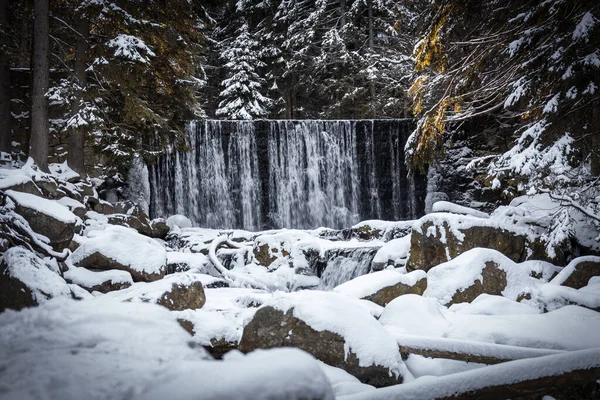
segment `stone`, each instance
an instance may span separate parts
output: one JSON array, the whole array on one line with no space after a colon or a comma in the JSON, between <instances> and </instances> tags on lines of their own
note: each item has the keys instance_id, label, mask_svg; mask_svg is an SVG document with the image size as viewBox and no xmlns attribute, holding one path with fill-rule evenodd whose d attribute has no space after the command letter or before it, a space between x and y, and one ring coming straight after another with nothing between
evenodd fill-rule
<instances>
[{"instance_id":1,"label":"stone","mask_svg":"<svg viewBox=\"0 0 600 400\"><path fill-rule=\"evenodd\" d=\"M52 298L62 296L71 297L71 291L65 281L59 274L60 270L57 264L53 264L42 259L29 250L23 247L12 247L5 252L0 259L0 313L6 309L13 309L17 310L38 305Z\"/></svg>"},{"instance_id":2,"label":"stone","mask_svg":"<svg viewBox=\"0 0 600 400\"><path fill-rule=\"evenodd\" d=\"M114 214L115 212L115 208L112 204L108 202L103 200L99 200L99 202L93 206L93 211L106 215Z\"/></svg>"},{"instance_id":3,"label":"stone","mask_svg":"<svg viewBox=\"0 0 600 400\"><path fill-rule=\"evenodd\" d=\"M506 276L506 272L499 268L498 264L492 261L487 261L481 272L484 281L478 279L474 281L472 285L462 290L459 290L453 295L452 300L445 306L466 302L471 303L476 298L483 293L491 295L501 295L507 284Z\"/></svg>"},{"instance_id":4,"label":"stone","mask_svg":"<svg viewBox=\"0 0 600 400\"><path fill-rule=\"evenodd\" d=\"M170 230L169 226L167 224L165 219L161 218L157 218L150 221L151 234L150 236L154 238L165 239L168 234Z\"/></svg>"},{"instance_id":5,"label":"stone","mask_svg":"<svg viewBox=\"0 0 600 400\"><path fill-rule=\"evenodd\" d=\"M422 295L425 291L427 287L427 278L422 276L414 285L410 286L402 283L398 283L394 285L384 287L372 295L364 297L363 299L371 301L379 305L384 307L394 299L403 295L410 294Z\"/></svg>"},{"instance_id":6,"label":"stone","mask_svg":"<svg viewBox=\"0 0 600 400\"><path fill-rule=\"evenodd\" d=\"M600 276L600 256L582 256L574 259L561 271L553 278L551 282L557 284L570 287L576 289L580 289L587 285L590 279L595 276Z\"/></svg>"},{"instance_id":7,"label":"stone","mask_svg":"<svg viewBox=\"0 0 600 400\"><path fill-rule=\"evenodd\" d=\"M356 354L346 348L346 343L343 337L335 333L326 330L318 331L312 328L303 321L293 315L293 308L284 313L270 306L266 306L258 310L252 320L244 329L239 349L245 353L258 349L265 349L281 347L294 347L299 348L311 354L328 365L341 368L358 378L361 382L378 387L388 386L401 383L401 379L390 377L388 369L381 366L360 367Z\"/></svg>"},{"instance_id":8,"label":"stone","mask_svg":"<svg viewBox=\"0 0 600 400\"><path fill-rule=\"evenodd\" d=\"M131 275L128 272L120 270L95 271L77 267L70 267L72 268L67 268L63 275L67 282L75 284L91 293L92 292L96 291L104 293L121 290L130 287L133 282Z\"/></svg>"},{"instance_id":9,"label":"stone","mask_svg":"<svg viewBox=\"0 0 600 400\"><path fill-rule=\"evenodd\" d=\"M66 195L63 191L59 189L58 183L55 180L48 177L49 178L43 179L34 179L35 184L40 188L44 197L51 199L58 199Z\"/></svg>"},{"instance_id":10,"label":"stone","mask_svg":"<svg viewBox=\"0 0 600 400\"><path fill-rule=\"evenodd\" d=\"M150 282L163 278L166 272L167 264L166 250L154 240L139 234L128 228L110 225L101 233L83 242L70 258L73 265L93 270L107 270L116 269L129 272L135 282L141 281Z\"/></svg>"},{"instance_id":11,"label":"stone","mask_svg":"<svg viewBox=\"0 0 600 400\"><path fill-rule=\"evenodd\" d=\"M408 271L419 269L427 271L435 266L448 261L469 250L477 247L494 249L500 252L515 262L524 261L526 254L526 237L504 228L492 225L489 220L475 217L446 214L432 214L424 217L416 223L416 228L412 229L410 253L406 266Z\"/></svg>"},{"instance_id":12,"label":"stone","mask_svg":"<svg viewBox=\"0 0 600 400\"><path fill-rule=\"evenodd\" d=\"M152 231L150 225L141 221L140 219L135 216L131 215L123 214L112 214L107 216L109 224L127 227L133 228L139 233L146 236L151 236Z\"/></svg>"},{"instance_id":13,"label":"stone","mask_svg":"<svg viewBox=\"0 0 600 400\"><path fill-rule=\"evenodd\" d=\"M259 264L267 267L271 265L275 261L279 258L273 253L276 253L280 250L276 249L270 249L268 244L258 244L253 247L253 253L256 260Z\"/></svg>"},{"instance_id":14,"label":"stone","mask_svg":"<svg viewBox=\"0 0 600 400\"><path fill-rule=\"evenodd\" d=\"M74 235L77 218L68 208L54 201L37 196L19 192L9 191L5 193L15 202L15 211L23 217L29 224L32 230L48 238L52 247L57 251L61 251L69 245Z\"/></svg>"},{"instance_id":15,"label":"stone","mask_svg":"<svg viewBox=\"0 0 600 400\"><path fill-rule=\"evenodd\" d=\"M195 281L188 285L177 283L173 283L170 290L166 292L158 299L157 304L161 305L172 311L180 311L188 309L199 309L203 307L206 301L206 298L202 283L199 281Z\"/></svg>"}]
</instances>

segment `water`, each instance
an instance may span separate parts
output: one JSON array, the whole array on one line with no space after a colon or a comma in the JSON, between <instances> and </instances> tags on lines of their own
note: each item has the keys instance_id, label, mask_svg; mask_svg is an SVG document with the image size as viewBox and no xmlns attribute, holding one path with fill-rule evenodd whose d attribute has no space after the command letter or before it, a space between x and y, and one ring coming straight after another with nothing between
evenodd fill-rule
<instances>
[{"instance_id":1,"label":"water","mask_svg":"<svg viewBox=\"0 0 600 400\"><path fill-rule=\"evenodd\" d=\"M228 121L206 120L190 122L188 133L187 151L173 151L161 157L156 164L149 167L150 193L150 212L153 217L185 214L197 226L212 228L240 228L254 231L269 228L291 228L308 229L324 226L335 228L348 227L364 219L402 219L413 218L418 214L419 202L415 194L413 181L405 175L403 146L412 128L410 120L340 121Z\"/></svg>"},{"instance_id":2,"label":"water","mask_svg":"<svg viewBox=\"0 0 600 400\"><path fill-rule=\"evenodd\" d=\"M327 252L326 257L326 266L321 276L321 290L330 290L339 285L360 276L367 274L370 270L372 261L379 248L377 247L359 247L348 249L340 249Z\"/></svg>"}]
</instances>

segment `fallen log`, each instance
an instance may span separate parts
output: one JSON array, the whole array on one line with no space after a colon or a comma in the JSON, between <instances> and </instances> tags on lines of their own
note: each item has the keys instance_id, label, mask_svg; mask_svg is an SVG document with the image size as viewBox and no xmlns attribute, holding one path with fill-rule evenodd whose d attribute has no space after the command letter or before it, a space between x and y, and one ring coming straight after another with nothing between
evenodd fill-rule
<instances>
[{"instance_id":1,"label":"fallen log","mask_svg":"<svg viewBox=\"0 0 600 400\"><path fill-rule=\"evenodd\" d=\"M508 361L531 358L563 353L564 351L559 350L531 348L480 342L452 339L396 334L395 336L399 345L401 353L406 360L408 354L415 354L433 358L440 358L479 363L488 364L496 364Z\"/></svg>"},{"instance_id":2,"label":"fallen log","mask_svg":"<svg viewBox=\"0 0 600 400\"><path fill-rule=\"evenodd\" d=\"M517 360L435 378L425 378L404 384L378 389L338 398L340 400L452 400L477 399L500 399L515 398L537 394L541 395L561 389L579 386L600 379L600 348L567 352L530 359Z\"/></svg>"}]
</instances>

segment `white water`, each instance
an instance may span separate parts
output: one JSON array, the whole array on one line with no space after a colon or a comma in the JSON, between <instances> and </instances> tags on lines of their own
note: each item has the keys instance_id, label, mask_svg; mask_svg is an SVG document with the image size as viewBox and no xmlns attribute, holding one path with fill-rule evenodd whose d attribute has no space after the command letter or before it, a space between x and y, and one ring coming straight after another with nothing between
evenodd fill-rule
<instances>
[{"instance_id":1,"label":"white water","mask_svg":"<svg viewBox=\"0 0 600 400\"><path fill-rule=\"evenodd\" d=\"M344 121L229 121L206 120L190 122L186 151L174 151L161 157L156 165L150 166L150 210L153 217L184 214L197 226L212 228L240 228L253 231L280 227L308 229L324 226L334 228L349 227L363 219L399 218L411 217L415 209L401 155L402 147L401 122ZM376 128L375 123L381 123L384 128ZM381 196L385 191L385 205Z\"/></svg>"}]
</instances>

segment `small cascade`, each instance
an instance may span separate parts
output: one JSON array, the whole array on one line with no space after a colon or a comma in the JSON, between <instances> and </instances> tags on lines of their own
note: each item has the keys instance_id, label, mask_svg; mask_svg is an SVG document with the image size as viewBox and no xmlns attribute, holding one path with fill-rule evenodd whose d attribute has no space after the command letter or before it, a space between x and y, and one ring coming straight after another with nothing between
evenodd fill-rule
<instances>
[{"instance_id":1,"label":"small cascade","mask_svg":"<svg viewBox=\"0 0 600 400\"><path fill-rule=\"evenodd\" d=\"M372 261L380 247L358 247L347 249L339 249L328 251L325 256L326 260L325 267L321 275L321 285L320 289L325 290L330 290L343 283L362 275L369 273Z\"/></svg>"},{"instance_id":2,"label":"small cascade","mask_svg":"<svg viewBox=\"0 0 600 400\"><path fill-rule=\"evenodd\" d=\"M184 214L197 226L222 229L239 228L254 231L275 228L311 229L319 227L344 228L366 219L396 220L413 218L422 213L424 195L419 192L422 183L408 178L404 163L403 147L412 127L412 120L322 121L318 120L236 121L205 120L190 122L186 151L173 151L160 157L154 165L149 166L150 196L150 215L154 217Z\"/></svg>"}]
</instances>

